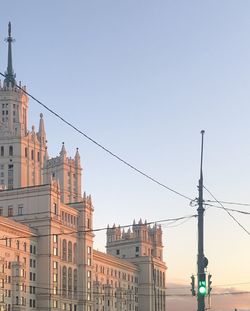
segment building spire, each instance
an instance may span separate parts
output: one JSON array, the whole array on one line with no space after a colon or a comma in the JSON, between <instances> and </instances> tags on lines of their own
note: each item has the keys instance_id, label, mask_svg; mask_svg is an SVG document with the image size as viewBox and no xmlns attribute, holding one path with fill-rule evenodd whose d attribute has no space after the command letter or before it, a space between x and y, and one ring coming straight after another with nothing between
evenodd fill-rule
<instances>
[{"instance_id":1,"label":"building spire","mask_svg":"<svg viewBox=\"0 0 250 311\"><path fill-rule=\"evenodd\" d=\"M41 112L40 116L39 129L38 134L38 138L41 143L45 144L46 142L46 136L44 122L43 115Z\"/></svg>"},{"instance_id":2,"label":"building spire","mask_svg":"<svg viewBox=\"0 0 250 311\"><path fill-rule=\"evenodd\" d=\"M12 62L12 43L14 40L11 35L11 24L9 21L8 28L8 37L6 40L6 41L8 44L8 58L7 71L5 72L5 76L6 76L5 80L4 80L8 87L9 86L11 82L12 88L16 83L15 78L16 76L13 69Z\"/></svg>"}]
</instances>

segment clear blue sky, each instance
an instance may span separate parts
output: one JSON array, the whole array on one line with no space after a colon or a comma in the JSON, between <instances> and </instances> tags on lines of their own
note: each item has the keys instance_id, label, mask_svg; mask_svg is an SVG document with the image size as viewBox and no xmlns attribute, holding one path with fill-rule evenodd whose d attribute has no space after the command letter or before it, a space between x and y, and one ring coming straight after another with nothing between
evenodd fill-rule
<instances>
[{"instance_id":1,"label":"clear blue sky","mask_svg":"<svg viewBox=\"0 0 250 311\"><path fill-rule=\"evenodd\" d=\"M250 202L250 121L250 36L249 1L222 0L196 1L192 0L152 1L145 0L67 1L63 0L25 1L10 0L1 2L0 19L0 68L2 72L6 69L7 47L3 40L7 35L7 22L12 21L13 35L16 39L13 50L13 59L17 80L21 80L32 94L80 128L84 132L126 160L165 184L193 198L197 196L197 187L199 170L200 130L205 129L204 172L204 182L207 187L218 199L239 202ZM150 221L194 214L196 209L189 207L189 202L152 183L129 169L89 142L30 100L30 123L38 127L39 113L44 112L50 156L58 155L63 140L69 155L74 156L75 148L79 146L83 168L83 189L92 194L95 207L95 227L102 227L108 224L128 224L141 217ZM209 260L209 269L213 276L213 284L232 284L250 281L250 237L223 211L210 207L205 214L205 252ZM196 272L196 220L193 219L179 226L171 228L164 227L165 258L168 266L168 282L189 284L191 274ZM245 227L250 231L250 216L234 214ZM96 247L104 249L105 238L104 234L96 236ZM250 286L242 285L240 289L249 290ZM246 210L250 207L234 207ZM204 198L210 199L207 193Z\"/></svg>"}]
</instances>

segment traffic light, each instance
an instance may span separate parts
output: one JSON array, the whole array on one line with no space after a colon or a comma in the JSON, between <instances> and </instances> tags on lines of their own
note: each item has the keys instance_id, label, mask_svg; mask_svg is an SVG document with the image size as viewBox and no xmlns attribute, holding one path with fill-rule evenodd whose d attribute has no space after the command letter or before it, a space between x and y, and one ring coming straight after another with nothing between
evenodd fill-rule
<instances>
[{"instance_id":1,"label":"traffic light","mask_svg":"<svg viewBox=\"0 0 250 311\"><path fill-rule=\"evenodd\" d=\"M191 277L191 290L192 296L196 296L195 285L195 278L193 274Z\"/></svg>"},{"instance_id":2,"label":"traffic light","mask_svg":"<svg viewBox=\"0 0 250 311\"><path fill-rule=\"evenodd\" d=\"M198 285L198 295L201 296L206 296L207 292L206 285L206 277L205 273L200 274L198 276L199 280Z\"/></svg>"},{"instance_id":3,"label":"traffic light","mask_svg":"<svg viewBox=\"0 0 250 311\"><path fill-rule=\"evenodd\" d=\"M208 274L208 294L209 296L212 289L211 285L212 283L211 279L212 275L210 274Z\"/></svg>"}]
</instances>

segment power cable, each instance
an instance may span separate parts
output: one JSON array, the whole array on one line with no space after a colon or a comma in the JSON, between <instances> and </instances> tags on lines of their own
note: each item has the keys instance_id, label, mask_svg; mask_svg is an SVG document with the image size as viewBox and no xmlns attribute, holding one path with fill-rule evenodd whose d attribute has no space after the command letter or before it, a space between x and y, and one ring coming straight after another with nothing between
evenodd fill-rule
<instances>
[{"instance_id":1,"label":"power cable","mask_svg":"<svg viewBox=\"0 0 250 311\"><path fill-rule=\"evenodd\" d=\"M90 291L84 290L73 290L72 288L72 295L64 294L61 293L65 291L68 292L68 289L58 288L57 286L57 294L54 295L56 296L68 298L68 296L72 296L71 300L74 295L74 293L83 294L91 293L93 296L97 296L120 299L134 300L136 296L137 297L155 297L155 296L155 295L150 293L146 294L141 293L137 292L129 292L129 289L122 287L116 287L108 288L113 291L118 291L116 295L110 292L110 293L105 292L105 289L101 289L101 291L89 290ZM232 291L227 291L215 293L210 294L213 296L232 295L237 295L250 294L250 291L234 291L230 290ZM166 294L162 296L169 297L182 297L184 296L192 298L192 294L182 293L175 293L167 294L166 292ZM53 286L55 286L55 284L51 284L51 287L35 286L36 290L37 289L48 291L53 293ZM164 288L159 287L159 289L164 290ZM107 284L99 284L101 285L105 285L110 286ZM136 287L140 284L135 284L135 288ZM122 297L118 294L122 293ZM18 285L22 287L22 284ZM120 293L119 291L120 289L121 291ZM158 295L157 294L156 297L158 297ZM95 287L95 285L92 286ZM133 296L135 297L130 297Z\"/></svg>"},{"instance_id":2,"label":"power cable","mask_svg":"<svg viewBox=\"0 0 250 311\"><path fill-rule=\"evenodd\" d=\"M112 227L104 227L95 229L79 230L75 230L67 232L54 233L37 235L35 234L25 235L27 236L8 237L0 238L0 240L7 240L27 238L30 238L31 236L39 238L41 237L45 237L57 235L58 236L65 235L69 235L79 233L83 233L83 234L87 233L105 231L109 229L111 230L113 229L122 228L137 227L146 226L154 224L160 224L162 223L176 221L185 219L190 218L197 217L196 213L193 215L185 216L176 218L172 218L154 221L142 223L143 224L133 224L123 225Z\"/></svg>"},{"instance_id":3,"label":"power cable","mask_svg":"<svg viewBox=\"0 0 250 311\"><path fill-rule=\"evenodd\" d=\"M178 227L184 224L190 220L192 218L186 218L188 219L184 219L181 223L177 224L173 224L165 225L162 227L165 229Z\"/></svg>"},{"instance_id":4,"label":"power cable","mask_svg":"<svg viewBox=\"0 0 250 311\"><path fill-rule=\"evenodd\" d=\"M213 198L222 208L240 227L249 235L250 235L250 232L235 218L224 206L221 202L217 200L211 192L204 186L203 186L204 188Z\"/></svg>"},{"instance_id":5,"label":"power cable","mask_svg":"<svg viewBox=\"0 0 250 311\"><path fill-rule=\"evenodd\" d=\"M250 203L243 203L237 202L223 201L220 200L221 203L226 204L233 205L246 206L250 206ZM217 203L217 201L209 200L205 200L205 202L216 203Z\"/></svg>"},{"instance_id":6,"label":"power cable","mask_svg":"<svg viewBox=\"0 0 250 311\"><path fill-rule=\"evenodd\" d=\"M250 283L250 282L242 282L238 283L232 283L213 285L213 288L220 287L236 286L243 285L249 285ZM188 288L190 287L188 283L186 286L172 287L168 287L165 289L169 290L173 290L186 289L190 289Z\"/></svg>"},{"instance_id":7,"label":"power cable","mask_svg":"<svg viewBox=\"0 0 250 311\"><path fill-rule=\"evenodd\" d=\"M190 201L192 200L191 198L167 186L161 182L160 182L151 176L139 169L122 158L89 136L82 131L70 122L53 110L44 104L20 86L15 83L14 82L15 86L16 87L39 104L40 105L51 113L63 122L90 141L110 155L118 160L130 168L148 179L162 187L186 199ZM0 75L6 78L7 78L7 76L0 72Z\"/></svg>"},{"instance_id":8,"label":"power cable","mask_svg":"<svg viewBox=\"0 0 250 311\"><path fill-rule=\"evenodd\" d=\"M214 207L220 209L226 209L228 211L235 212L246 215L250 215L250 212L243 211L241 210L228 208L224 208L220 206L209 204L203 204L209 207Z\"/></svg>"}]
</instances>

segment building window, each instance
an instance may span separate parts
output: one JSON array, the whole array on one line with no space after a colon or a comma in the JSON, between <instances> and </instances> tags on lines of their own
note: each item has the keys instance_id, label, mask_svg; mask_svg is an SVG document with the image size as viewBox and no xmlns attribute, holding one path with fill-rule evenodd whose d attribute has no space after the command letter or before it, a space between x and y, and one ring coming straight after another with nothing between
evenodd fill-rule
<instances>
[{"instance_id":1,"label":"building window","mask_svg":"<svg viewBox=\"0 0 250 311\"><path fill-rule=\"evenodd\" d=\"M14 207L10 206L8 208L8 217L12 217L13 215L13 208Z\"/></svg>"},{"instance_id":2,"label":"building window","mask_svg":"<svg viewBox=\"0 0 250 311\"><path fill-rule=\"evenodd\" d=\"M22 215L23 213L23 206L24 205L20 204L18 206L18 215Z\"/></svg>"},{"instance_id":3,"label":"building window","mask_svg":"<svg viewBox=\"0 0 250 311\"><path fill-rule=\"evenodd\" d=\"M58 235L57 234L53 234L53 241L54 243L58 243Z\"/></svg>"},{"instance_id":4,"label":"building window","mask_svg":"<svg viewBox=\"0 0 250 311\"><path fill-rule=\"evenodd\" d=\"M63 260L67 260L67 244L66 240L63 240L63 257L62 255L63 259L62 257Z\"/></svg>"},{"instance_id":5,"label":"building window","mask_svg":"<svg viewBox=\"0 0 250 311\"><path fill-rule=\"evenodd\" d=\"M9 146L9 156L13 156L13 146Z\"/></svg>"},{"instance_id":6,"label":"building window","mask_svg":"<svg viewBox=\"0 0 250 311\"><path fill-rule=\"evenodd\" d=\"M57 214L57 204L55 202L53 205L53 213L56 214Z\"/></svg>"},{"instance_id":7,"label":"building window","mask_svg":"<svg viewBox=\"0 0 250 311\"><path fill-rule=\"evenodd\" d=\"M89 245L87 248L87 254L90 255L91 255L91 247Z\"/></svg>"},{"instance_id":8,"label":"building window","mask_svg":"<svg viewBox=\"0 0 250 311\"><path fill-rule=\"evenodd\" d=\"M34 160L34 150L31 150L31 159Z\"/></svg>"},{"instance_id":9,"label":"building window","mask_svg":"<svg viewBox=\"0 0 250 311\"><path fill-rule=\"evenodd\" d=\"M40 159L40 152L37 152L37 160L39 163Z\"/></svg>"},{"instance_id":10,"label":"building window","mask_svg":"<svg viewBox=\"0 0 250 311\"><path fill-rule=\"evenodd\" d=\"M53 247L53 254L54 256L58 256L58 248L57 247Z\"/></svg>"},{"instance_id":11,"label":"building window","mask_svg":"<svg viewBox=\"0 0 250 311\"><path fill-rule=\"evenodd\" d=\"M9 189L13 189L13 164L9 164L11 165L8 165L8 187Z\"/></svg>"},{"instance_id":12,"label":"building window","mask_svg":"<svg viewBox=\"0 0 250 311\"><path fill-rule=\"evenodd\" d=\"M90 220L91 219L87 218L87 229L90 229Z\"/></svg>"},{"instance_id":13,"label":"building window","mask_svg":"<svg viewBox=\"0 0 250 311\"><path fill-rule=\"evenodd\" d=\"M58 301L57 300L53 300L52 307L54 308L58 308Z\"/></svg>"},{"instance_id":14,"label":"building window","mask_svg":"<svg viewBox=\"0 0 250 311\"><path fill-rule=\"evenodd\" d=\"M73 283L74 293L75 298L77 295L77 269L74 269Z\"/></svg>"},{"instance_id":15,"label":"building window","mask_svg":"<svg viewBox=\"0 0 250 311\"><path fill-rule=\"evenodd\" d=\"M74 243L73 250L73 258L74 264L76 262L77 254L77 245L78 244Z\"/></svg>"},{"instance_id":16,"label":"building window","mask_svg":"<svg viewBox=\"0 0 250 311\"><path fill-rule=\"evenodd\" d=\"M55 272L53 275L53 281L56 282L57 282L58 278L58 276Z\"/></svg>"},{"instance_id":17,"label":"building window","mask_svg":"<svg viewBox=\"0 0 250 311\"><path fill-rule=\"evenodd\" d=\"M69 268L68 271L68 290L71 294L72 292L72 268Z\"/></svg>"},{"instance_id":18,"label":"building window","mask_svg":"<svg viewBox=\"0 0 250 311\"><path fill-rule=\"evenodd\" d=\"M91 282L89 280L87 283L87 289L90 290L91 288Z\"/></svg>"},{"instance_id":19,"label":"building window","mask_svg":"<svg viewBox=\"0 0 250 311\"><path fill-rule=\"evenodd\" d=\"M72 259L72 243L71 240L68 244L68 261L70 261L71 263Z\"/></svg>"},{"instance_id":20,"label":"building window","mask_svg":"<svg viewBox=\"0 0 250 311\"><path fill-rule=\"evenodd\" d=\"M4 146L1 146L1 156L4 156Z\"/></svg>"},{"instance_id":21,"label":"building window","mask_svg":"<svg viewBox=\"0 0 250 311\"><path fill-rule=\"evenodd\" d=\"M25 156L27 159L28 155L28 150L26 146L25 148Z\"/></svg>"},{"instance_id":22,"label":"building window","mask_svg":"<svg viewBox=\"0 0 250 311\"><path fill-rule=\"evenodd\" d=\"M62 292L63 296L66 296L67 290L67 269L64 265L62 273Z\"/></svg>"},{"instance_id":23,"label":"building window","mask_svg":"<svg viewBox=\"0 0 250 311\"><path fill-rule=\"evenodd\" d=\"M53 294L56 295L58 294L58 287L57 286L53 286Z\"/></svg>"}]
</instances>

